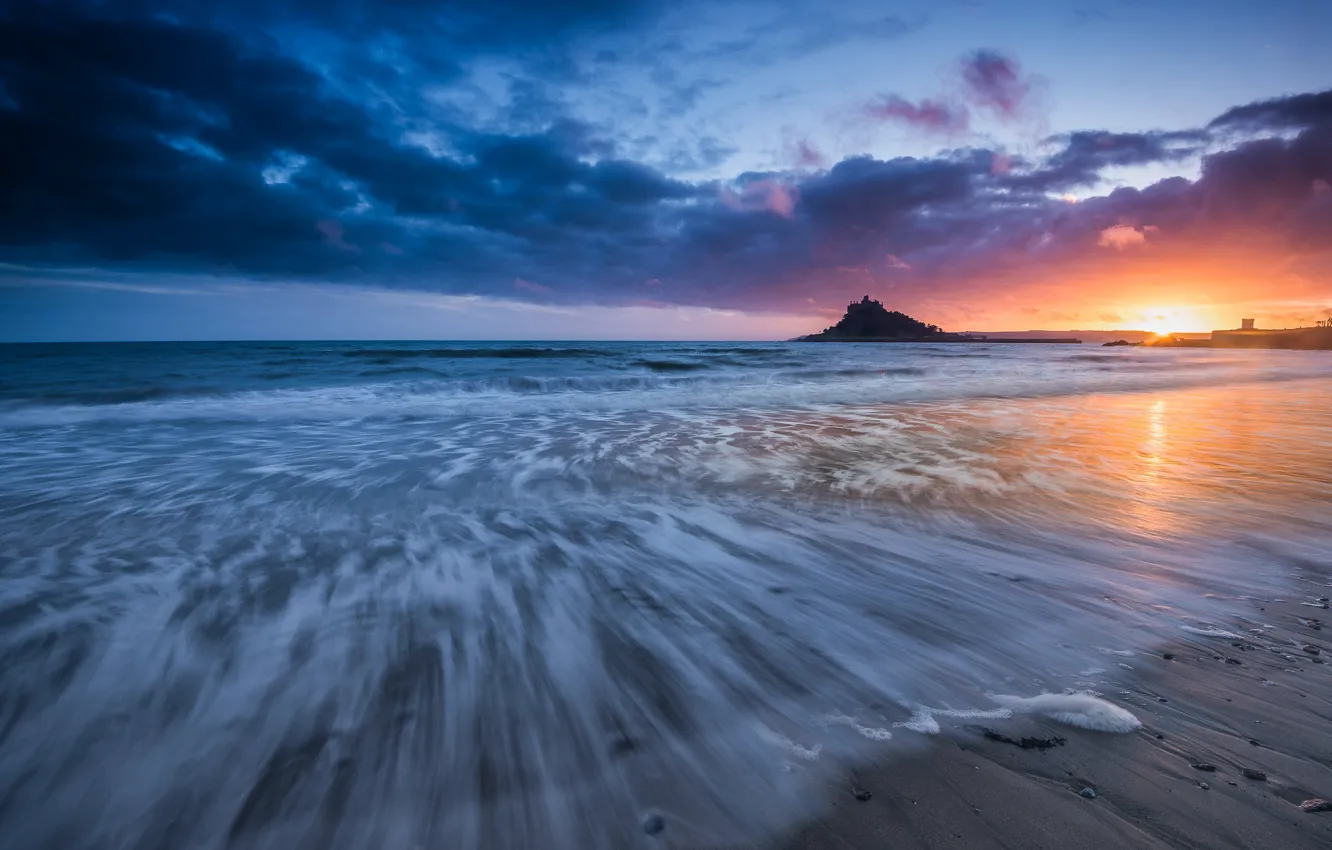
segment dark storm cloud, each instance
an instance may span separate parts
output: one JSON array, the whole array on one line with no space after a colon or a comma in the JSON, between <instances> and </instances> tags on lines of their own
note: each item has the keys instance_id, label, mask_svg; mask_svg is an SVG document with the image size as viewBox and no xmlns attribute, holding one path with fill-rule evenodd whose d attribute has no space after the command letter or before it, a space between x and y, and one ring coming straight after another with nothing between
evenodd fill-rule
<instances>
[{"instance_id":1,"label":"dark storm cloud","mask_svg":"<svg viewBox=\"0 0 1332 850\"><path fill-rule=\"evenodd\" d=\"M852 229L887 225L907 214L934 205L963 200L973 195L978 174L973 163L905 158L883 161L865 156L843 160L825 174L810 178L800 188L803 209L818 226L839 229Z\"/></svg>"},{"instance_id":2,"label":"dark storm cloud","mask_svg":"<svg viewBox=\"0 0 1332 850\"><path fill-rule=\"evenodd\" d=\"M0 29L0 72L15 107L0 112L0 182L4 187L0 236L8 246L117 259L143 259L166 252L224 264L263 245L284 244L283 269L318 268L308 254L319 247L314 225L319 212L346 200L341 186L309 179L299 190L268 193L257 169L265 153L282 148L299 150L330 134L364 135L346 108L320 102L317 78L295 66L261 56L243 57L220 34L143 22L81 22L71 25L14 22Z\"/></svg>"},{"instance_id":3,"label":"dark storm cloud","mask_svg":"<svg viewBox=\"0 0 1332 850\"><path fill-rule=\"evenodd\" d=\"M1059 145L1060 149L1044 161L1041 168L1008 180L1010 186L1055 191L1094 185L1100 181L1102 171L1108 167L1180 162L1198 154L1208 139L1208 134L1198 131L1132 133L1113 133L1105 131L1081 131L1049 138L1046 143Z\"/></svg>"},{"instance_id":4,"label":"dark storm cloud","mask_svg":"<svg viewBox=\"0 0 1332 850\"><path fill-rule=\"evenodd\" d=\"M1307 129L1292 138L1262 138L1204 156L1199 178L1193 181L1180 177L1167 178L1142 189L1120 188L1105 196L1069 205L1056 212L1059 201L1045 201L1040 227L1049 238L1042 237L1048 250L1073 255L1105 246L1096 237L1109 227L1130 227L1144 235L1144 241L1203 259L1221 248L1251 247L1255 256L1267 255L1282 262L1315 259L1326 267L1332 266L1332 254L1325 235L1332 230L1332 125Z\"/></svg>"},{"instance_id":5,"label":"dark storm cloud","mask_svg":"<svg viewBox=\"0 0 1332 850\"><path fill-rule=\"evenodd\" d=\"M177 21L133 15L117 4L115 15L13 13L0 32L0 260L34 265L238 273L258 278L369 280L400 286L566 302L658 302L776 308L801 304L814 284L839 297L874 274L924 288L960 276L1105 252L1103 230L1130 227L1144 244L1202 244L1218 234L1317 253L1332 220L1332 130L1323 120L1328 92L1232 109L1212 126L1283 130L1284 137L1252 139L1204 158L1200 180L1175 179L1070 205L1046 193L1095 182L1107 167L1171 162L1196 154L1206 134L1085 132L1056 137L1054 154L1033 163L982 148L951 151L929 158L847 158L825 171L749 173L727 181L685 182L636 161L591 128L563 117L556 97L535 83L523 89L530 126L481 129L456 111L422 124L385 98L362 98L315 67L286 54L277 38L204 25L201 17ZM972 95L994 110L1021 110L1028 89L1021 71L1001 57L973 55ZM678 155L716 165L731 152L725 141L705 136ZM575 6L566 26L615 17L609 4ZM286 7L309 15L392 14L346 4L325 11L312 5ZM216 16L235 15L235 6L217 6Z\"/></svg>"},{"instance_id":6,"label":"dark storm cloud","mask_svg":"<svg viewBox=\"0 0 1332 850\"><path fill-rule=\"evenodd\" d=\"M489 0L483 4L461 0L210 0L17 0L13 8L65 16L74 15L126 20L141 20L155 17L209 28L226 29L291 24L363 38L387 33L406 36L412 40L424 33L448 37L458 46L467 45L471 50L549 43L552 39L575 32L614 30L649 20L669 6L664 0Z\"/></svg>"},{"instance_id":7,"label":"dark storm cloud","mask_svg":"<svg viewBox=\"0 0 1332 850\"><path fill-rule=\"evenodd\" d=\"M45 20L15 22L0 34L4 88L17 107L0 112L0 175L5 187L0 219L1 238L20 257L195 262L266 273L384 270L411 265L405 246L426 241L432 256L494 255L496 239L555 240L562 228L618 230L641 219L642 213L617 209L688 196L694 191L643 166L603 157L595 166L578 159L597 148L577 126L554 124L541 135L507 136L447 128L456 157L435 156L394 136L393 123L330 92L319 74L262 46L244 45L221 33L151 21L78 21L60 24ZM283 184L266 183L264 169L297 157L302 163ZM395 250L346 251L360 239ZM338 220L342 238L330 241L326 221ZM439 220L426 227L403 217L434 217ZM470 238L440 231L449 228L480 233Z\"/></svg>"},{"instance_id":8,"label":"dark storm cloud","mask_svg":"<svg viewBox=\"0 0 1332 850\"><path fill-rule=\"evenodd\" d=\"M1276 129L1306 127L1332 123L1332 90L1316 93L1311 93L1273 99L1235 107L1210 122L1209 127L1223 129L1271 130Z\"/></svg>"}]
</instances>

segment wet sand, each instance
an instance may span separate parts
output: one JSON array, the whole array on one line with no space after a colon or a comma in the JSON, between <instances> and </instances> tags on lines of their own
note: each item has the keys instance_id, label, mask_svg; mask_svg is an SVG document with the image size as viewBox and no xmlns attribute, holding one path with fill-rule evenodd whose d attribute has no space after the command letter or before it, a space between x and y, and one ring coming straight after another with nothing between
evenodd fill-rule
<instances>
[{"instance_id":1,"label":"wet sand","mask_svg":"<svg viewBox=\"0 0 1332 850\"><path fill-rule=\"evenodd\" d=\"M1332 848L1332 811L1306 812L1299 807L1308 799L1332 799L1332 622L1328 611L1305 604L1328 594L1329 588L1311 585L1312 596L1280 602L1256 601L1229 625L1240 639L1183 634L1175 644L1109 662L1106 673L1094 677L1104 698L1133 712L1144 724L1137 732L1119 735L1086 731L1041 718L946 722L923 751L849 769L825 764L826 813L777 846L795 850L849 850L853 848L1282 848ZM982 736L979 723L1009 737L1065 738L1064 745L1030 750ZM1318 629L1302 621L1322 621Z\"/></svg>"}]
</instances>

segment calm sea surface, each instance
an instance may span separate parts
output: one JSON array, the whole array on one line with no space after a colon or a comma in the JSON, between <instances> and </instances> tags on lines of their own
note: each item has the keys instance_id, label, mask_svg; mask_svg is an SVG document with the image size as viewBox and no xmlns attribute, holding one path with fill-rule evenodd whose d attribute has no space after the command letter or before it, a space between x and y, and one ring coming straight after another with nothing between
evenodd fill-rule
<instances>
[{"instance_id":1,"label":"calm sea surface","mask_svg":"<svg viewBox=\"0 0 1332 850\"><path fill-rule=\"evenodd\" d=\"M633 848L671 837L684 842L766 840L818 813L810 775L918 746L944 718L995 708L988 696L1102 687L1104 673L1189 628L1229 622L1240 595L1307 595L1332 561L1332 356L1324 352L1105 349L1093 346L510 343L374 343L0 345L0 833L7 848Z\"/></svg>"}]
</instances>

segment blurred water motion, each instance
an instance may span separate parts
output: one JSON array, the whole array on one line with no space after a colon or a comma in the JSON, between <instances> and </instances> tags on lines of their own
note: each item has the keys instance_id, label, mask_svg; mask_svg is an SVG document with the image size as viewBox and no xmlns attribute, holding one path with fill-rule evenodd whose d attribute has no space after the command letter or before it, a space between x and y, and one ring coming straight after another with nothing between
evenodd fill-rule
<instances>
[{"instance_id":1,"label":"blurred water motion","mask_svg":"<svg viewBox=\"0 0 1332 850\"><path fill-rule=\"evenodd\" d=\"M4 347L0 413L0 830L12 848L633 847L652 843L652 826L700 845L771 838L815 813L817 772L919 744L919 726L902 726L921 706L992 709L987 692L1027 694L1075 686L1107 649L1138 650L1236 596L1285 586L1332 545L1332 426L1332 359L1316 353L959 346L258 344L223 346Z\"/></svg>"}]
</instances>

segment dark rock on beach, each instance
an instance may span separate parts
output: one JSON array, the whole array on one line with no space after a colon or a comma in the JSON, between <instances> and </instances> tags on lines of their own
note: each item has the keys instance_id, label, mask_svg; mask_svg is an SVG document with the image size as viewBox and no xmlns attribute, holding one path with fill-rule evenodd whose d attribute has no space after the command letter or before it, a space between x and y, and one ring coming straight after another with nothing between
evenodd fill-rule
<instances>
[{"instance_id":1,"label":"dark rock on beach","mask_svg":"<svg viewBox=\"0 0 1332 850\"><path fill-rule=\"evenodd\" d=\"M1068 742L1066 738L1056 736L1044 737L1025 736L1017 739L1007 736L989 727L969 726L967 728L980 734L986 739L1019 747L1023 749L1032 749L1045 750L1063 746Z\"/></svg>"}]
</instances>

